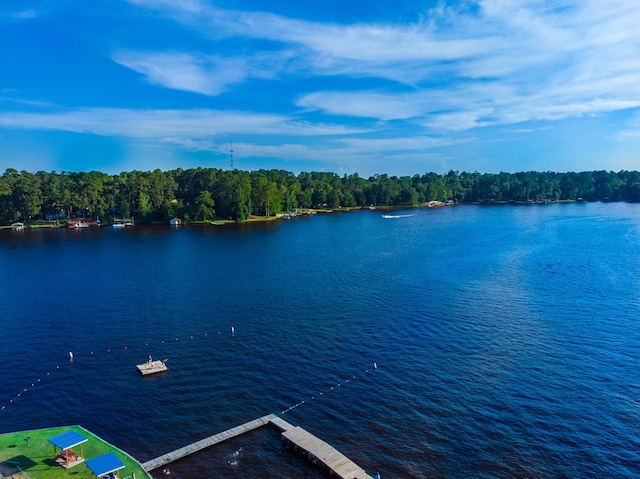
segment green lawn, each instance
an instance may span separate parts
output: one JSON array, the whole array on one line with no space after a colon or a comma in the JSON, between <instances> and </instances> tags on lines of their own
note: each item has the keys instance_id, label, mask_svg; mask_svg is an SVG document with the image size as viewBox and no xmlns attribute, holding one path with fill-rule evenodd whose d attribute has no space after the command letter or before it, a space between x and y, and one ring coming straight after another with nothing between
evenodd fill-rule
<instances>
[{"instance_id":1,"label":"green lawn","mask_svg":"<svg viewBox=\"0 0 640 479\"><path fill-rule=\"evenodd\" d=\"M48 439L69 430L74 430L86 437L88 441L82 444L83 457L88 460L108 452L114 452L127 467L118 471L121 478L131 477L135 474L135 479L150 479L150 477L134 459L80 426L59 427L18 432L14 433L0 434L0 461L8 461L17 462L31 479L90 479L95 477L84 462L67 470L55 462L54 447ZM80 446L75 446L72 450L80 456ZM57 449L58 455L61 450ZM28 436L30 440L25 440Z\"/></svg>"}]
</instances>

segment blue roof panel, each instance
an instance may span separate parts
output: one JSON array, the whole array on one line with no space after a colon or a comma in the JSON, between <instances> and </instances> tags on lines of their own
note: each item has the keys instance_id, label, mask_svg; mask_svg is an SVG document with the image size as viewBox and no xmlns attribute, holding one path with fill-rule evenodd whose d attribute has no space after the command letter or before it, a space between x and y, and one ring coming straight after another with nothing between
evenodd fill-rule
<instances>
[{"instance_id":1,"label":"blue roof panel","mask_svg":"<svg viewBox=\"0 0 640 479\"><path fill-rule=\"evenodd\" d=\"M72 430L70 430L63 433L48 439L49 443L50 442L59 448L65 450L85 442L89 440L77 432Z\"/></svg>"},{"instance_id":2,"label":"blue roof panel","mask_svg":"<svg viewBox=\"0 0 640 479\"><path fill-rule=\"evenodd\" d=\"M105 454L85 461L86 464L96 476L102 476L121 469L125 467L125 464L112 452L110 452Z\"/></svg>"}]
</instances>

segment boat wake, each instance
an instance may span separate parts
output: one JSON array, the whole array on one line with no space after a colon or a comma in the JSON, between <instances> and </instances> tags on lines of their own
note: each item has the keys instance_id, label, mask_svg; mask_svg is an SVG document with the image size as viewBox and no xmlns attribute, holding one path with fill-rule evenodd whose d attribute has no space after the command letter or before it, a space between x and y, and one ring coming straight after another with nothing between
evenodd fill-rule
<instances>
[{"instance_id":1,"label":"boat wake","mask_svg":"<svg viewBox=\"0 0 640 479\"><path fill-rule=\"evenodd\" d=\"M416 214L407 214L403 215L382 215L382 217L387 219L396 218L403 218L416 216Z\"/></svg>"}]
</instances>

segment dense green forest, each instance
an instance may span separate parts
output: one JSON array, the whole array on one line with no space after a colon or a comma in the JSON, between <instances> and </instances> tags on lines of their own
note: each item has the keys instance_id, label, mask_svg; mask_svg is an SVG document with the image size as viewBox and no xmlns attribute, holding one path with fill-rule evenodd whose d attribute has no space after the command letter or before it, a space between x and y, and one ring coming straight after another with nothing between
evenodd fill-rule
<instances>
[{"instance_id":1,"label":"dense green forest","mask_svg":"<svg viewBox=\"0 0 640 479\"><path fill-rule=\"evenodd\" d=\"M82 217L106 220L115 217L134 217L137 223L167 222L170 218L178 217L188 221L210 221L216 219L244 220L253 215L269 216L301 208L326 208L374 206L406 206L419 205L432 200L471 203L583 200L588 201L640 201L640 171L604 171L556 173L552 172L487 173L450 171L444 175L433 173L397 177L384 174L363 178L356 174L340 176L334 173L318 172L303 172L298 175L282 170L264 170L252 171L194 168L146 172L134 171L111 175L96 171L84 172L30 172L7 169L0 179L0 223L6 225L17 221L28 222Z\"/></svg>"}]
</instances>

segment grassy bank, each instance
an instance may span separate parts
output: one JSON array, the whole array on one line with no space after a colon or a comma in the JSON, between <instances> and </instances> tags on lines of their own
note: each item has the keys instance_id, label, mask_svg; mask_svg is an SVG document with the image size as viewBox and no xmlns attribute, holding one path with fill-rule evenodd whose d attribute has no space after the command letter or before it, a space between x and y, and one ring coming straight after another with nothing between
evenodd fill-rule
<instances>
[{"instance_id":1,"label":"grassy bank","mask_svg":"<svg viewBox=\"0 0 640 479\"><path fill-rule=\"evenodd\" d=\"M95 477L84 462L69 469L64 468L55 462L55 455L60 453L59 448L55 451L53 446L48 439L69 430L74 430L86 437L88 441L82 444L82 451L85 459L90 459L109 452L114 452L127 467L119 471L121 478L132 477L134 473L136 479L150 479L150 477L134 459L95 435L80 426L58 427L0 434L0 467L10 467L9 463L3 461L17 462L31 479L68 479L69 477L87 479ZM74 446L73 451L80 455L80 446Z\"/></svg>"}]
</instances>

